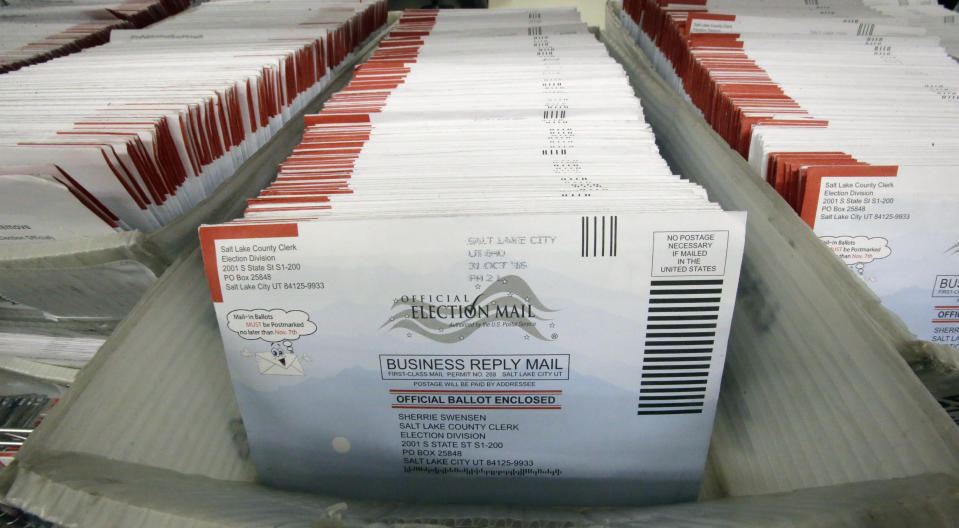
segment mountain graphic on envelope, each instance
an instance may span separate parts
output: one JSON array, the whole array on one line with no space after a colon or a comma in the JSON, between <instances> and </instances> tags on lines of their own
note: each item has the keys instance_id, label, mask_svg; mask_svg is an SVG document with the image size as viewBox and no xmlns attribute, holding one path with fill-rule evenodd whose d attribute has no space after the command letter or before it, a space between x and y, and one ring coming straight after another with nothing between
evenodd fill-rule
<instances>
[{"instance_id":1,"label":"mountain graphic on envelope","mask_svg":"<svg viewBox=\"0 0 959 528\"><path fill-rule=\"evenodd\" d=\"M304 372L298 356L293 355L277 358L270 352L257 352L255 357L260 374L269 375L280 375L303 376Z\"/></svg>"}]
</instances>

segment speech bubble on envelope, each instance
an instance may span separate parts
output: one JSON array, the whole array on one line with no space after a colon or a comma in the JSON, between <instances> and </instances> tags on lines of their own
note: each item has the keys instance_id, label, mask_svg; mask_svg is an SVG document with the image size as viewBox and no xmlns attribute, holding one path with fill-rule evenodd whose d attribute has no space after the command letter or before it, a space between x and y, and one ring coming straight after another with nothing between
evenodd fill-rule
<instances>
[{"instance_id":1,"label":"speech bubble on envelope","mask_svg":"<svg viewBox=\"0 0 959 528\"><path fill-rule=\"evenodd\" d=\"M253 340L259 339L273 343L286 340L291 341L295 340L302 336L316 332L318 326L309 319L309 314L301 310L263 309L245 310L239 309L228 313L226 318L230 329L244 339Z\"/></svg>"},{"instance_id":2,"label":"speech bubble on envelope","mask_svg":"<svg viewBox=\"0 0 959 528\"><path fill-rule=\"evenodd\" d=\"M887 239L882 237L850 236L821 236L820 239L846 264L850 266L867 264L875 260L888 257L891 253Z\"/></svg>"}]
</instances>

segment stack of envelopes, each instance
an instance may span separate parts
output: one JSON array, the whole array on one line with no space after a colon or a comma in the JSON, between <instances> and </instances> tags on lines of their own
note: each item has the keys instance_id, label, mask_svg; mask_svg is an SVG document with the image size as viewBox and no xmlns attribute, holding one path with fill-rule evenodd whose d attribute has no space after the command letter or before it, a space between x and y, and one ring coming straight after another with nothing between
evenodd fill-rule
<instances>
[{"instance_id":1,"label":"stack of envelopes","mask_svg":"<svg viewBox=\"0 0 959 528\"><path fill-rule=\"evenodd\" d=\"M656 62L658 70L700 110L707 122L767 180L839 258L872 287L887 307L896 312L921 339L959 347L959 212L953 180L959 170L959 65L907 10L883 8L882 3L841 0L824 4L799 0L777 0L760 5L742 0L710 0L699 2L633 0L625 3L623 20L643 48Z\"/></svg>"},{"instance_id":2,"label":"stack of envelopes","mask_svg":"<svg viewBox=\"0 0 959 528\"><path fill-rule=\"evenodd\" d=\"M371 498L557 504L636 504L693 500L699 488L715 409L743 247L745 214L724 212L699 187L672 174L661 157L625 74L571 9L466 12L408 11L347 87L332 97L318 115L307 116L303 141L281 166L277 180L249 203L243 219L200 229L201 247L231 375L261 481L273 485Z\"/></svg>"}]
</instances>

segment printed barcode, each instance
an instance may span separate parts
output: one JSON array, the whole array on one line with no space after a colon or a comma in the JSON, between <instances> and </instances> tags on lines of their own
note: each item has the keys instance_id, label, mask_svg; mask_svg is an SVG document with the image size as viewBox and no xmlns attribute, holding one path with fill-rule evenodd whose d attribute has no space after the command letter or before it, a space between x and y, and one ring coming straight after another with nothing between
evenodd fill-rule
<instances>
[{"instance_id":1,"label":"printed barcode","mask_svg":"<svg viewBox=\"0 0 959 528\"><path fill-rule=\"evenodd\" d=\"M637 415L702 414L705 398L706 384L714 348L719 306L723 284L723 279L676 279L650 281L649 306Z\"/></svg>"},{"instance_id":2,"label":"printed barcode","mask_svg":"<svg viewBox=\"0 0 959 528\"><path fill-rule=\"evenodd\" d=\"M875 28L875 24L870 24L860 23L857 30L857 36L872 36Z\"/></svg>"},{"instance_id":3,"label":"printed barcode","mask_svg":"<svg viewBox=\"0 0 959 528\"><path fill-rule=\"evenodd\" d=\"M581 257L616 257L618 250L618 216L582 216L581 221Z\"/></svg>"}]
</instances>

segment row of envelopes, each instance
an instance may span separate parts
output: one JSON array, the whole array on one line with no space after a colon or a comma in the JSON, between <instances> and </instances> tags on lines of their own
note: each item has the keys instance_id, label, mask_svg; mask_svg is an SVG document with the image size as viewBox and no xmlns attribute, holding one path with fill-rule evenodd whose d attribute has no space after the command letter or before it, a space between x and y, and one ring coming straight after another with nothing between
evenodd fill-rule
<instances>
[{"instance_id":1,"label":"row of envelopes","mask_svg":"<svg viewBox=\"0 0 959 528\"><path fill-rule=\"evenodd\" d=\"M40 208L59 211L57 215L39 214L20 222L25 240L95 235L120 230L155 231L197 205L282 126L285 121L323 88L331 71L346 58L353 48L386 21L386 5L383 1L315 3L295 0L272 2L267 9L261 3L242 0L211 1L141 31L113 31L110 43L58 60L12 72L0 77L1 107L6 117L0 127L0 173L5 197L28 214ZM4 240L16 240L16 229L5 229Z\"/></svg>"},{"instance_id":2,"label":"row of envelopes","mask_svg":"<svg viewBox=\"0 0 959 528\"><path fill-rule=\"evenodd\" d=\"M229 218L233 207L229 194L254 192L267 181L247 161L258 152L260 161L272 151L263 147L272 141L288 141L301 120L292 120L356 59L355 49L387 21L386 1L318 1L282 0L266 4L244 0L223 0L202 3L143 30L112 30L110 43L0 76L1 107L8 117L0 121L0 297L38 309L37 323L52 327L50 335L65 336L60 324L65 318L117 322L183 249L195 245L195 227L205 220ZM248 169L234 177L245 163Z\"/></svg>"},{"instance_id":3,"label":"row of envelopes","mask_svg":"<svg viewBox=\"0 0 959 528\"><path fill-rule=\"evenodd\" d=\"M248 203L242 219L200 228L201 248L235 392L261 480L272 485L359 497L429 501L561 504L636 504L695 499L699 488L717 399L744 241L745 213L725 212L697 185L671 173L623 71L571 9L407 12L345 88L331 97L318 115L308 115L303 140L280 166L276 180Z\"/></svg>"},{"instance_id":4,"label":"row of envelopes","mask_svg":"<svg viewBox=\"0 0 959 528\"><path fill-rule=\"evenodd\" d=\"M827 4L797 0L777 0L758 4L737 0L708 0L701 2L632 0L625 2L622 20L664 77L700 111L706 120L796 211L821 239L893 309L921 339L959 346L959 212L953 180L959 171L959 65L947 52L932 25L917 22L916 13L936 9L922 1L904 0L895 7L879 1L839 0Z\"/></svg>"},{"instance_id":5,"label":"row of envelopes","mask_svg":"<svg viewBox=\"0 0 959 528\"><path fill-rule=\"evenodd\" d=\"M190 4L189 0L131 0L121 3L98 0L59 0L54 3L38 2L31 0L4 1L0 15L0 73L15 70L28 65L42 62L109 41L110 32L115 29L141 28L186 9Z\"/></svg>"}]
</instances>

